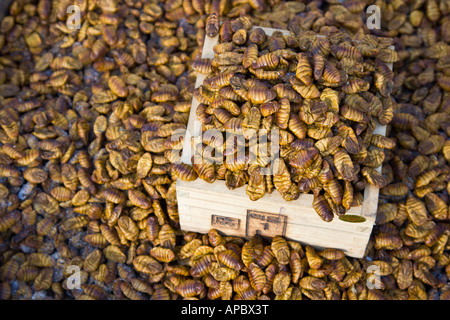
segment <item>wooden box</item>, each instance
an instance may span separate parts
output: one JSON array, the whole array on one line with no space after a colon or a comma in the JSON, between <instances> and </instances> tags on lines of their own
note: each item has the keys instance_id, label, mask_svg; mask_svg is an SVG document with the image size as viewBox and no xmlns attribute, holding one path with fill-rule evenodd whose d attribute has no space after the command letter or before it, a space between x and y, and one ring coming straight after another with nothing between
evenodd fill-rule
<instances>
[{"instance_id":1,"label":"wooden box","mask_svg":"<svg viewBox=\"0 0 450 320\"><path fill-rule=\"evenodd\" d=\"M217 180L213 183L208 183L200 179L193 181L187 181L177 180L176 187L181 230L206 233L212 228L216 229L224 234L249 238L255 234L270 238L277 235L281 235L288 239L319 248L335 248L343 250L349 256L359 258L363 257L375 222L378 202L379 189L370 185L364 190L364 201L362 206L351 208L346 214L363 217L364 222L354 223L340 220L336 217L330 222L324 222L312 208L313 194L301 194L296 201L285 201L278 192L267 193L257 201L250 200L244 187L229 191L223 180ZM199 103L194 97L192 104L182 152L181 162L191 165L191 156L193 152L192 139L201 135L201 126L196 116L196 109ZM213 48L218 41L218 37L212 38L206 36L203 49L202 58L214 58L215 54ZM374 133L386 135L386 126L378 125ZM201 85L207 76L199 73L196 83L196 88ZM269 36L278 29L262 28ZM289 31L279 30L288 35ZM381 173L381 166L377 170Z\"/></svg>"}]
</instances>

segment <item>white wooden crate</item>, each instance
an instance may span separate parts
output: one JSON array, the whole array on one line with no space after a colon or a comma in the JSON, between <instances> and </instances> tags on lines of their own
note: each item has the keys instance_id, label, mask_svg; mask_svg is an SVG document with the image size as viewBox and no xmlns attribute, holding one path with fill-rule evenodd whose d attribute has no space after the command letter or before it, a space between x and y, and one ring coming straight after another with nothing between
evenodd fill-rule
<instances>
[{"instance_id":1,"label":"white wooden crate","mask_svg":"<svg viewBox=\"0 0 450 320\"><path fill-rule=\"evenodd\" d=\"M224 234L249 238L255 234L270 238L277 235L319 248L335 248L343 250L349 256L359 258L363 257L375 222L378 202L379 189L370 185L365 188L363 206L353 207L346 214L364 217L366 221L357 223L346 222L336 218L329 222L324 222L312 208L313 194L301 194L297 200L291 201L285 201L277 191L265 195L257 201L250 200L245 190L245 186L234 190L229 190L223 180L217 180L213 183L208 183L200 179L193 181L187 181L177 180L176 187L181 230L206 233L212 228L216 229ZM196 116L196 111L199 101L193 98L181 159L182 163L191 164L191 157L194 152L193 148L192 139L201 135L201 125ZM215 54L213 50L214 45L218 43L218 36L213 38L205 36L202 58L214 58ZM378 124L374 134L386 135L386 127ZM275 31L280 31L287 35L290 31L267 28L262 28L269 36ZM207 76L199 73L194 87L199 87ZM377 170L381 173L381 165Z\"/></svg>"}]
</instances>

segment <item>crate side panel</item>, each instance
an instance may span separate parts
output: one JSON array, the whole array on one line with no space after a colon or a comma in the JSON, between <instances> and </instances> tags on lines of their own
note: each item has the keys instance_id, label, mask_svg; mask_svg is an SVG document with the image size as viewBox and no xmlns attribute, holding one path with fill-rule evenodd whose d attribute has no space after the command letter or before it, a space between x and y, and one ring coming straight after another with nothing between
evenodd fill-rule
<instances>
[{"instance_id":1,"label":"crate side panel","mask_svg":"<svg viewBox=\"0 0 450 320\"><path fill-rule=\"evenodd\" d=\"M342 221L336 218L330 223L323 222L311 206L312 196L308 194L303 194L300 200L289 202L284 201L276 192L265 196L257 201L251 201L245 193L245 189L241 188L237 190L228 190L222 180L209 184L201 180L191 182L177 181L177 193L180 216L180 226L182 230L206 233L213 227L228 235L249 237L256 233L269 237L277 235L283 235L287 238L319 247L329 247L341 249L351 256L355 256L364 251L368 242L374 221L370 217L363 223L351 223ZM361 214L361 207L352 209L352 214Z\"/></svg>"}]
</instances>

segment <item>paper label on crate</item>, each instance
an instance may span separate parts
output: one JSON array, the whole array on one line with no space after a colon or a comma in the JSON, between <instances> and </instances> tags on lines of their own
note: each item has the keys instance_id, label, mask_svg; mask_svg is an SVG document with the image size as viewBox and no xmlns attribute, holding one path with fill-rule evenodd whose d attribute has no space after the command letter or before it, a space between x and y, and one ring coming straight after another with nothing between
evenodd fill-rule
<instances>
[{"instance_id":1,"label":"paper label on crate","mask_svg":"<svg viewBox=\"0 0 450 320\"><path fill-rule=\"evenodd\" d=\"M270 213L253 210L247 210L247 215L246 236L250 237L256 234L267 237L281 236L285 236L287 220L287 216L286 215Z\"/></svg>"},{"instance_id":2,"label":"paper label on crate","mask_svg":"<svg viewBox=\"0 0 450 320\"><path fill-rule=\"evenodd\" d=\"M211 226L217 228L227 228L237 230L239 230L240 226L240 219L231 217L216 215L212 215L211 218Z\"/></svg>"}]
</instances>

